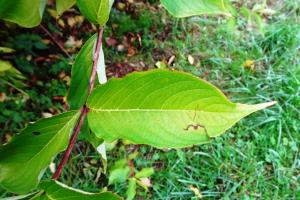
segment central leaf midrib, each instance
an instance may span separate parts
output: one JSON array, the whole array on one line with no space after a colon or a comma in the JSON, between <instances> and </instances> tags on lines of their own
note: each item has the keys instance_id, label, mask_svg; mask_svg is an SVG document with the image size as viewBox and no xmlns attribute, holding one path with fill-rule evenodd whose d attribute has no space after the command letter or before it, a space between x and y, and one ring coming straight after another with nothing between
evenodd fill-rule
<instances>
[{"instance_id":1,"label":"central leaf midrib","mask_svg":"<svg viewBox=\"0 0 300 200\"><path fill-rule=\"evenodd\" d=\"M204 110L188 109L153 109L148 109L150 108L145 109L139 108L141 109L132 109L128 108L120 109L108 109L106 108L102 109L98 109L89 107L90 111L99 112L192 112L200 112L217 113L231 113L235 111L236 110L228 111L208 111Z\"/></svg>"}]
</instances>

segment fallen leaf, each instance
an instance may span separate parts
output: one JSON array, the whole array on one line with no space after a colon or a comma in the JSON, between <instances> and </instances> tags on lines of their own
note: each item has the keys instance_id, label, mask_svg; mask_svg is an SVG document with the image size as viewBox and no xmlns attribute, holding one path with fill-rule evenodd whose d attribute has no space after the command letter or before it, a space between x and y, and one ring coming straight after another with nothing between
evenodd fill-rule
<instances>
[{"instance_id":1,"label":"fallen leaf","mask_svg":"<svg viewBox=\"0 0 300 200\"><path fill-rule=\"evenodd\" d=\"M108 38L105 38L105 43L106 41L107 46L116 46L118 42L115 38L110 37L106 37Z\"/></svg>"},{"instance_id":2,"label":"fallen leaf","mask_svg":"<svg viewBox=\"0 0 300 200\"><path fill-rule=\"evenodd\" d=\"M145 187L152 187L151 180L148 178L141 178L140 181Z\"/></svg>"},{"instance_id":3,"label":"fallen leaf","mask_svg":"<svg viewBox=\"0 0 300 200\"><path fill-rule=\"evenodd\" d=\"M173 55L169 58L168 65L170 66L174 61L176 57L177 56Z\"/></svg>"},{"instance_id":4,"label":"fallen leaf","mask_svg":"<svg viewBox=\"0 0 300 200\"><path fill-rule=\"evenodd\" d=\"M199 199L202 199L203 197L199 189L191 185L190 188L190 190L194 192L195 196Z\"/></svg>"},{"instance_id":5,"label":"fallen leaf","mask_svg":"<svg viewBox=\"0 0 300 200\"><path fill-rule=\"evenodd\" d=\"M121 52L124 51L125 47L124 45L120 44L117 46L117 51Z\"/></svg>"},{"instance_id":6,"label":"fallen leaf","mask_svg":"<svg viewBox=\"0 0 300 200\"><path fill-rule=\"evenodd\" d=\"M4 102L6 98L6 94L2 92L0 94L0 102Z\"/></svg>"},{"instance_id":7,"label":"fallen leaf","mask_svg":"<svg viewBox=\"0 0 300 200\"><path fill-rule=\"evenodd\" d=\"M53 114L47 112L43 112L42 115L43 118L49 118L53 116Z\"/></svg>"},{"instance_id":8,"label":"fallen leaf","mask_svg":"<svg viewBox=\"0 0 300 200\"><path fill-rule=\"evenodd\" d=\"M194 57L192 55L188 55L188 60L189 64L194 65L195 61Z\"/></svg>"},{"instance_id":9,"label":"fallen leaf","mask_svg":"<svg viewBox=\"0 0 300 200\"><path fill-rule=\"evenodd\" d=\"M253 60L246 60L243 65L244 67L250 69L252 71L256 70L255 69L255 61Z\"/></svg>"},{"instance_id":10,"label":"fallen leaf","mask_svg":"<svg viewBox=\"0 0 300 200\"><path fill-rule=\"evenodd\" d=\"M136 53L136 49L133 47L129 47L127 51L128 51L127 56L129 56L130 57L135 55Z\"/></svg>"}]
</instances>

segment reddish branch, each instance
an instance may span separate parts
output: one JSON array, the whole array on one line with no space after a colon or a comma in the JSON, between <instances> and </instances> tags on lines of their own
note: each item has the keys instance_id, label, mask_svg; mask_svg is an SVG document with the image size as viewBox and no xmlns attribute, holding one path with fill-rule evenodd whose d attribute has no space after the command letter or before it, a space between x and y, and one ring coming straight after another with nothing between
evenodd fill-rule
<instances>
[{"instance_id":1,"label":"reddish branch","mask_svg":"<svg viewBox=\"0 0 300 200\"><path fill-rule=\"evenodd\" d=\"M80 118L77 124L74 129L67 148L60 163L59 163L58 167L53 176L52 179L57 180L60 176L63 169L69 159L72 150L75 144L78 135L80 131L85 118L89 110L88 109L86 105L86 100L81 110L81 113ZM87 98L89 97L91 93L93 88L97 70L97 61L98 61L101 49L102 38L103 34L103 27L99 27L98 35L96 44L96 48L94 54L93 66L92 73L91 73L89 85Z\"/></svg>"}]
</instances>

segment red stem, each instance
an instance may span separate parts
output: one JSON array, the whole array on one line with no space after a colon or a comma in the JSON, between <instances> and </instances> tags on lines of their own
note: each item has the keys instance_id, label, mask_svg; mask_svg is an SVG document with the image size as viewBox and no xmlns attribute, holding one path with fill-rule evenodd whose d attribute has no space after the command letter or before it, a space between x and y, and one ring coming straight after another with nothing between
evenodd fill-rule
<instances>
[{"instance_id":1,"label":"red stem","mask_svg":"<svg viewBox=\"0 0 300 200\"><path fill-rule=\"evenodd\" d=\"M75 144L77 137L80 132L82 125L89 110L86 105L86 101L81 109L81 113L80 118L77 124L74 129L67 148L64 154L62 159L59 164L57 169L54 174L52 178L53 180L57 180L60 176L63 169L70 157L71 152ZM96 49L94 53L93 67L90 79L89 85L87 98L89 97L91 93L93 88L97 70L97 62L99 58L100 53L103 34L103 27L100 27L98 33L97 41L96 45Z\"/></svg>"}]
</instances>

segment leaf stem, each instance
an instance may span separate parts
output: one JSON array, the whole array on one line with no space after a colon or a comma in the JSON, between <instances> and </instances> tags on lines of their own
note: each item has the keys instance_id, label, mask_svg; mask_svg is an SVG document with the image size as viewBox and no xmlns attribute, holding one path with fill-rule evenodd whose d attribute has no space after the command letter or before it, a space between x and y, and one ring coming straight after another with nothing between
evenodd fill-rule
<instances>
[{"instance_id":1,"label":"leaf stem","mask_svg":"<svg viewBox=\"0 0 300 200\"><path fill-rule=\"evenodd\" d=\"M98 33L95 52L94 52L92 73L91 73L89 85L87 98L81 110L81 113L80 118L77 124L74 129L68 145L66 150L61 161L60 162L57 169L54 174L52 178L53 180L57 180L60 176L63 169L70 157L71 152L75 144L77 137L80 132L83 123L89 110L87 106L86 107L86 102L91 93L93 88L97 70L97 61L98 61L101 49L103 33L104 28L100 26Z\"/></svg>"}]
</instances>

